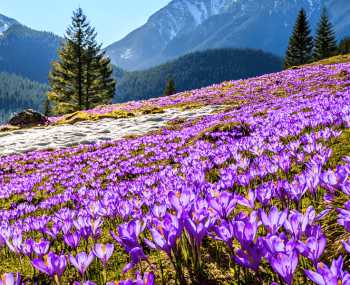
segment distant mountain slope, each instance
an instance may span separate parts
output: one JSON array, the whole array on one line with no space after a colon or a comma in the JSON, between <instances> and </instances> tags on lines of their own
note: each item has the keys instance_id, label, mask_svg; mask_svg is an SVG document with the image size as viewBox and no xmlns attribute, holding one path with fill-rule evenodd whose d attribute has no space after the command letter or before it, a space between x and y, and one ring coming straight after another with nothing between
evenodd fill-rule
<instances>
[{"instance_id":1,"label":"distant mountain slope","mask_svg":"<svg viewBox=\"0 0 350 285\"><path fill-rule=\"evenodd\" d=\"M252 0L173 0L168 5L151 16L146 24L132 32L123 39L111 45L106 49L114 64L128 70L137 70L150 67L193 51L226 47L260 49L280 55L284 54L288 43L288 39L294 25L297 13L302 7L306 9L313 29L318 21L320 12L323 6L327 7L337 30L338 39L350 33L350 1L346 0L266 0L262 1Z\"/></svg>"},{"instance_id":2,"label":"distant mountain slope","mask_svg":"<svg viewBox=\"0 0 350 285\"><path fill-rule=\"evenodd\" d=\"M12 25L19 24L16 20L12 19L0 14L0 36L2 36L5 31L9 29Z\"/></svg>"},{"instance_id":3,"label":"distant mountain slope","mask_svg":"<svg viewBox=\"0 0 350 285\"><path fill-rule=\"evenodd\" d=\"M3 71L17 74L39 82L47 83L48 77L48 72L50 69L51 62L57 58L57 50L62 40L61 38L51 33L38 31L33 30L21 24L14 20L1 15L0 16L0 71Z\"/></svg>"},{"instance_id":4,"label":"distant mountain slope","mask_svg":"<svg viewBox=\"0 0 350 285\"><path fill-rule=\"evenodd\" d=\"M192 53L170 62L144 71L137 71L123 74L120 78L117 84L117 92L115 102L121 102L158 97L162 95L167 80L171 78L175 81L177 91L182 91L189 90L221 82L227 80L232 80L251 77L281 70L282 64L281 59L271 54L265 53L261 51L253 50L225 49L218 49Z\"/></svg>"},{"instance_id":5,"label":"distant mountain slope","mask_svg":"<svg viewBox=\"0 0 350 285\"><path fill-rule=\"evenodd\" d=\"M31 108L36 110L43 111L43 105L45 98L45 94L48 90L48 86L46 85L31 81L22 77L11 74L0 72L0 123L6 122L11 114L22 110L27 108Z\"/></svg>"}]
</instances>

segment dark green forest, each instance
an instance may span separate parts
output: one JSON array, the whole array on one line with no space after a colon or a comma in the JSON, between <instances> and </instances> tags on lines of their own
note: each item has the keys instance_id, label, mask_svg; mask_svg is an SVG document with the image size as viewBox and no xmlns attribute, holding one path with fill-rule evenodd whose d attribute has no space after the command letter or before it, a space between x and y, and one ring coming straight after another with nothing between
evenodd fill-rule
<instances>
[{"instance_id":1,"label":"dark green forest","mask_svg":"<svg viewBox=\"0 0 350 285\"><path fill-rule=\"evenodd\" d=\"M145 99L161 96L168 80L173 79L178 92L202 87L228 80L232 80L251 77L282 70L282 61L279 57L258 50L242 49L215 49L199 52L191 53L171 62L143 71L139 71L124 73L120 70L114 71L117 78L117 92L113 102L121 102Z\"/></svg>"},{"instance_id":2,"label":"dark green forest","mask_svg":"<svg viewBox=\"0 0 350 285\"><path fill-rule=\"evenodd\" d=\"M46 97L46 94L48 90L48 86L43 84L37 83L19 76L2 72L0 75L0 123L6 122L11 114L21 111L24 109L31 108L36 110L43 111L44 102Z\"/></svg>"}]
</instances>

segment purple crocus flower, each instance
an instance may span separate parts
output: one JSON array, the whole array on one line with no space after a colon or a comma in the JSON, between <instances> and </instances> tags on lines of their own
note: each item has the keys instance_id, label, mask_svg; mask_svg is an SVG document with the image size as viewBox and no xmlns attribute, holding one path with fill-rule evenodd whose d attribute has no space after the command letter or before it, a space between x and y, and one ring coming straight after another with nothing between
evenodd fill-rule
<instances>
[{"instance_id":1,"label":"purple crocus flower","mask_svg":"<svg viewBox=\"0 0 350 285\"><path fill-rule=\"evenodd\" d=\"M291 250L290 252L286 252L284 253L280 252L269 257L269 262L275 272L277 272L288 285L291 285L293 281L293 276L298 264L298 254L296 250Z\"/></svg>"},{"instance_id":2,"label":"purple crocus flower","mask_svg":"<svg viewBox=\"0 0 350 285\"><path fill-rule=\"evenodd\" d=\"M350 201L349 201L345 203L344 206L347 209L340 209L342 208L337 209L339 213L338 216L337 222L341 225L349 232L350 232Z\"/></svg>"},{"instance_id":3,"label":"purple crocus flower","mask_svg":"<svg viewBox=\"0 0 350 285\"><path fill-rule=\"evenodd\" d=\"M343 183L347 180L349 174L346 169L346 168L342 166L338 166L335 172L331 170L329 170L321 174L321 179L323 183L323 186L330 190L332 190L335 188L339 189Z\"/></svg>"},{"instance_id":4,"label":"purple crocus flower","mask_svg":"<svg viewBox=\"0 0 350 285\"><path fill-rule=\"evenodd\" d=\"M98 257L101 261L103 265L104 266L105 266L112 255L114 250L114 245L112 244L95 244L93 251L93 252L97 258Z\"/></svg>"},{"instance_id":5,"label":"purple crocus flower","mask_svg":"<svg viewBox=\"0 0 350 285\"><path fill-rule=\"evenodd\" d=\"M268 185L263 185L257 188L256 191L256 197L259 202L264 206L268 205L269 204L271 199L273 196L273 185L266 184Z\"/></svg>"},{"instance_id":6,"label":"purple crocus flower","mask_svg":"<svg viewBox=\"0 0 350 285\"><path fill-rule=\"evenodd\" d=\"M349 253L350 253L350 240L349 238L348 242L344 241L342 241L343 246L345 250Z\"/></svg>"},{"instance_id":7,"label":"purple crocus flower","mask_svg":"<svg viewBox=\"0 0 350 285\"><path fill-rule=\"evenodd\" d=\"M234 231L232 222L228 222L224 220L225 221L222 221L220 225L214 227L214 230L216 234L216 239L224 241L227 246L232 250L233 248L232 241L233 243L234 235Z\"/></svg>"},{"instance_id":8,"label":"purple crocus flower","mask_svg":"<svg viewBox=\"0 0 350 285\"><path fill-rule=\"evenodd\" d=\"M38 242L34 242L34 244L32 246L34 253L35 253L40 257L41 257L48 253L50 245L50 242L46 240L41 240Z\"/></svg>"},{"instance_id":9,"label":"purple crocus flower","mask_svg":"<svg viewBox=\"0 0 350 285\"><path fill-rule=\"evenodd\" d=\"M262 258L265 254L265 251L262 240L260 237L256 240L256 236L258 228L258 224L256 220L256 212L252 212L248 219L244 220L240 220L233 223L233 232L235 237L240 244L241 248L235 250L235 254L233 255L233 259L238 263L244 266L252 269L257 271Z\"/></svg>"},{"instance_id":10,"label":"purple crocus flower","mask_svg":"<svg viewBox=\"0 0 350 285\"><path fill-rule=\"evenodd\" d=\"M125 224L121 224L118 228L118 235L117 235L112 231L110 232L113 238L122 246L123 246L126 251L129 252L134 248L139 246L139 242L138 240L139 236L144 229L145 227L140 220L134 220L130 222Z\"/></svg>"},{"instance_id":11,"label":"purple crocus flower","mask_svg":"<svg viewBox=\"0 0 350 285\"><path fill-rule=\"evenodd\" d=\"M75 233L68 233L63 236L63 239L66 244L73 249L76 249L79 245L81 238L80 234L77 232L73 232Z\"/></svg>"},{"instance_id":12,"label":"purple crocus flower","mask_svg":"<svg viewBox=\"0 0 350 285\"><path fill-rule=\"evenodd\" d=\"M93 230L92 228L93 224L92 226L93 221L88 217L84 216L78 216L78 218L72 221L75 227L80 234L84 239L88 239L90 235L91 235Z\"/></svg>"},{"instance_id":13,"label":"purple crocus flower","mask_svg":"<svg viewBox=\"0 0 350 285\"><path fill-rule=\"evenodd\" d=\"M147 258L142 248L139 243L139 236L146 226L139 220L134 220L128 223L123 224L118 227L118 236L112 230L110 233L115 240L122 246L123 246L126 252L129 253L131 261L124 267L123 271L124 273L128 271L132 268L142 260L146 260Z\"/></svg>"},{"instance_id":14,"label":"purple crocus flower","mask_svg":"<svg viewBox=\"0 0 350 285\"><path fill-rule=\"evenodd\" d=\"M101 227L103 223L103 221L100 217L94 220L89 220L88 223L91 229L92 235L95 239L98 238L101 233Z\"/></svg>"},{"instance_id":15,"label":"purple crocus flower","mask_svg":"<svg viewBox=\"0 0 350 285\"><path fill-rule=\"evenodd\" d=\"M174 247L178 238L181 235L183 228L182 224L175 215L166 214L161 222L160 221L156 222L156 228L150 228L151 233L153 241L145 240L148 246L154 249L158 248L166 252L170 257L172 248Z\"/></svg>"},{"instance_id":16,"label":"purple crocus flower","mask_svg":"<svg viewBox=\"0 0 350 285\"><path fill-rule=\"evenodd\" d=\"M288 285L292 284L294 272L295 272L298 262L298 252L296 248L297 243L293 239L289 240L286 235L283 233L278 236L276 235L268 235L265 239L265 244L267 251L267 259L275 272L279 274L282 278Z\"/></svg>"},{"instance_id":17,"label":"purple crocus flower","mask_svg":"<svg viewBox=\"0 0 350 285\"><path fill-rule=\"evenodd\" d=\"M306 174L301 174L297 176L296 176L294 181L290 184L287 182L283 185L285 185L285 189L289 197L295 201L297 203L299 203L301 199L304 195L306 192L308 188L307 179L305 175Z\"/></svg>"},{"instance_id":18,"label":"purple crocus flower","mask_svg":"<svg viewBox=\"0 0 350 285\"><path fill-rule=\"evenodd\" d=\"M132 269L135 266L141 261L143 260L147 260L147 258L142 248L140 247L135 247L129 252L130 258L130 262L123 268L122 272L125 273Z\"/></svg>"},{"instance_id":19,"label":"purple crocus flower","mask_svg":"<svg viewBox=\"0 0 350 285\"><path fill-rule=\"evenodd\" d=\"M323 235L319 237L313 237L313 236L308 238L305 243L301 242L298 243L298 249L300 253L304 256L308 258L309 258L315 265L321 256L326 246L326 237Z\"/></svg>"},{"instance_id":20,"label":"purple crocus flower","mask_svg":"<svg viewBox=\"0 0 350 285\"><path fill-rule=\"evenodd\" d=\"M256 191L252 190L251 189L248 193L247 197L242 197L241 195L237 194L235 194L235 198L237 202L237 204L239 204L243 206L247 207L251 209L254 209L255 205L256 195Z\"/></svg>"},{"instance_id":21,"label":"purple crocus flower","mask_svg":"<svg viewBox=\"0 0 350 285\"><path fill-rule=\"evenodd\" d=\"M44 256L44 260L42 259L35 259L32 261L32 265L38 270L50 276L50 277L54 277L54 275L56 275L60 278L63 274L66 268L67 264L66 256L64 255L56 255L55 253L51 252L46 256Z\"/></svg>"},{"instance_id":22,"label":"purple crocus flower","mask_svg":"<svg viewBox=\"0 0 350 285\"><path fill-rule=\"evenodd\" d=\"M152 209L152 213L155 217L160 218L164 217L164 216L166 213L167 207L164 205L154 205Z\"/></svg>"},{"instance_id":23,"label":"purple crocus flower","mask_svg":"<svg viewBox=\"0 0 350 285\"><path fill-rule=\"evenodd\" d=\"M172 207L176 210L179 218L183 215L185 214L188 209L190 204L192 203L195 198L195 194L188 190L186 190L181 192L172 192L174 191L169 192L168 197L169 202Z\"/></svg>"},{"instance_id":24,"label":"purple crocus flower","mask_svg":"<svg viewBox=\"0 0 350 285\"><path fill-rule=\"evenodd\" d=\"M243 221L236 221L233 226L234 234L235 238L237 239L239 243L243 244L251 242L253 242L255 238L257 232L258 224L255 222L252 223L248 221L247 222Z\"/></svg>"},{"instance_id":25,"label":"purple crocus flower","mask_svg":"<svg viewBox=\"0 0 350 285\"><path fill-rule=\"evenodd\" d=\"M29 257L33 252L33 247L35 242L31 239L27 239L22 245L21 250L21 252L25 255Z\"/></svg>"},{"instance_id":26,"label":"purple crocus flower","mask_svg":"<svg viewBox=\"0 0 350 285\"><path fill-rule=\"evenodd\" d=\"M305 270L306 276L315 283L319 285L340 285L338 284L346 285L350 285L350 275L347 271L343 271L343 258L341 255L337 260L333 260L330 269L328 266L321 262L317 264L317 272L309 270Z\"/></svg>"},{"instance_id":27,"label":"purple crocus flower","mask_svg":"<svg viewBox=\"0 0 350 285\"><path fill-rule=\"evenodd\" d=\"M20 233L15 233L11 232L9 237L5 239L6 243L6 244L10 250L18 254L19 253L21 252L22 244L22 234ZM11 239L12 237L12 241Z\"/></svg>"},{"instance_id":28,"label":"purple crocus flower","mask_svg":"<svg viewBox=\"0 0 350 285\"><path fill-rule=\"evenodd\" d=\"M256 242L252 243L245 244L241 244L241 248L235 250L235 254L232 256L235 261L245 267L253 269L254 271L258 271L260 263L262 259L265 254L265 250L263 244L262 238L260 237L259 237Z\"/></svg>"},{"instance_id":29,"label":"purple crocus flower","mask_svg":"<svg viewBox=\"0 0 350 285\"><path fill-rule=\"evenodd\" d=\"M94 258L94 256L93 252L90 252L88 255L84 252L80 252L75 257L72 255L69 256L70 263L79 271L83 277L87 269L90 265Z\"/></svg>"},{"instance_id":30,"label":"purple crocus flower","mask_svg":"<svg viewBox=\"0 0 350 285\"><path fill-rule=\"evenodd\" d=\"M304 215L301 213L297 211L291 211L291 212L286 220L284 224L284 228L293 235L294 238L299 239L303 234L306 230L307 226L313 223L315 219L315 212L314 208L312 206L308 207Z\"/></svg>"},{"instance_id":31,"label":"purple crocus flower","mask_svg":"<svg viewBox=\"0 0 350 285\"><path fill-rule=\"evenodd\" d=\"M349 196L350 196L350 183L348 180L346 181L341 185L341 189L343 193Z\"/></svg>"},{"instance_id":32,"label":"purple crocus flower","mask_svg":"<svg viewBox=\"0 0 350 285\"><path fill-rule=\"evenodd\" d=\"M16 278L13 273L6 273L2 275L0 281L0 285L20 285L21 281L21 279L19 273L16 273Z\"/></svg>"},{"instance_id":33,"label":"purple crocus flower","mask_svg":"<svg viewBox=\"0 0 350 285\"><path fill-rule=\"evenodd\" d=\"M45 227L43 231L43 232L50 236L51 238L56 239L56 238L60 231L61 227L56 223L54 224L53 224L51 228Z\"/></svg>"},{"instance_id":34,"label":"purple crocus flower","mask_svg":"<svg viewBox=\"0 0 350 285\"><path fill-rule=\"evenodd\" d=\"M262 210L259 211L260 215L261 221L265 227L269 230L270 233L275 234L284 223L287 217L288 210L285 210L280 212L277 208L278 207L273 206L270 210L270 211L268 215Z\"/></svg>"},{"instance_id":35,"label":"purple crocus flower","mask_svg":"<svg viewBox=\"0 0 350 285\"><path fill-rule=\"evenodd\" d=\"M127 280L116 282L109 282L105 285L154 285L155 283L155 277L153 273L151 271L150 273L148 272L144 273L144 274L143 278L139 272L137 272L136 276L137 274L136 280Z\"/></svg>"},{"instance_id":36,"label":"purple crocus flower","mask_svg":"<svg viewBox=\"0 0 350 285\"><path fill-rule=\"evenodd\" d=\"M214 211L215 211L219 214L221 218L226 218L231 214L234 209L236 205L236 200L233 194L226 192L220 192L222 193L217 193L217 195L213 198L209 199L209 204Z\"/></svg>"},{"instance_id":37,"label":"purple crocus flower","mask_svg":"<svg viewBox=\"0 0 350 285\"><path fill-rule=\"evenodd\" d=\"M207 210L203 209L202 208L199 212L195 211L192 212L192 215L189 216L184 219L184 224L187 231L192 238L193 238L197 245L199 245L202 241L205 236L210 230L214 224L215 222L215 218L212 218Z\"/></svg>"}]
</instances>

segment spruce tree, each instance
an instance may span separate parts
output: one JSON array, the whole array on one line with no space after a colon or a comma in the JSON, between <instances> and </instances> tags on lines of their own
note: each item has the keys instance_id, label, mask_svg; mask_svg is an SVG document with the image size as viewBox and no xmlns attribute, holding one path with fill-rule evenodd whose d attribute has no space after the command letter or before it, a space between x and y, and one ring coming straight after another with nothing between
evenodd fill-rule
<instances>
[{"instance_id":1,"label":"spruce tree","mask_svg":"<svg viewBox=\"0 0 350 285\"><path fill-rule=\"evenodd\" d=\"M345 37L347 38L342 39L339 44L338 51L339 54L349 54L350 52L350 37Z\"/></svg>"},{"instance_id":2,"label":"spruce tree","mask_svg":"<svg viewBox=\"0 0 350 285\"><path fill-rule=\"evenodd\" d=\"M164 92L164 96L168 96L172 95L176 93L176 90L174 80L170 79L169 81L168 79Z\"/></svg>"},{"instance_id":3,"label":"spruce tree","mask_svg":"<svg viewBox=\"0 0 350 285\"><path fill-rule=\"evenodd\" d=\"M50 116L51 114L51 109L50 102L48 98L46 98L43 105L44 113L45 116Z\"/></svg>"},{"instance_id":4,"label":"spruce tree","mask_svg":"<svg viewBox=\"0 0 350 285\"><path fill-rule=\"evenodd\" d=\"M301 9L298 15L294 29L289 41L288 49L287 50L284 65L286 69L292 66L296 66L311 62L312 57L313 41L311 34L308 21L306 15L305 10Z\"/></svg>"},{"instance_id":5,"label":"spruce tree","mask_svg":"<svg viewBox=\"0 0 350 285\"><path fill-rule=\"evenodd\" d=\"M335 34L333 27L329 19L328 14L326 9L324 8L321 15L320 22L319 22L315 39L315 45L314 52L313 56L314 60L319 60L333 56L337 53L337 46Z\"/></svg>"},{"instance_id":6,"label":"spruce tree","mask_svg":"<svg viewBox=\"0 0 350 285\"><path fill-rule=\"evenodd\" d=\"M49 78L51 89L49 93L49 99L53 104L55 113L59 114L92 108L98 105L110 103L115 93L115 81L112 77L112 67L109 60L101 49L101 45L97 43L96 38L97 34L95 30L88 21L81 8L73 12L72 23L67 29L63 46L59 49L59 60L53 63Z\"/></svg>"}]
</instances>

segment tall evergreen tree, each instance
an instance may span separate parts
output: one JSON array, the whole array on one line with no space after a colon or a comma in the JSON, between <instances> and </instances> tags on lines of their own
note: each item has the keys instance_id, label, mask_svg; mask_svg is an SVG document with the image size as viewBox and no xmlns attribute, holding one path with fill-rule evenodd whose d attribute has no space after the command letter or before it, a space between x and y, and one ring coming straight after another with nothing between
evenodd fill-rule
<instances>
[{"instance_id":1,"label":"tall evergreen tree","mask_svg":"<svg viewBox=\"0 0 350 285\"><path fill-rule=\"evenodd\" d=\"M170 79L171 80L168 80L163 94L165 95L163 96L169 96L177 93L176 92L175 84L174 80Z\"/></svg>"},{"instance_id":2,"label":"tall evergreen tree","mask_svg":"<svg viewBox=\"0 0 350 285\"><path fill-rule=\"evenodd\" d=\"M318 26L315 41L315 45L314 52L313 56L314 60L320 60L335 55L337 52L337 48L336 37L326 9L324 8L322 12L320 20Z\"/></svg>"},{"instance_id":3,"label":"tall evergreen tree","mask_svg":"<svg viewBox=\"0 0 350 285\"><path fill-rule=\"evenodd\" d=\"M339 44L338 51L338 53L342 54L346 54L350 53L350 37L345 37L347 38L342 39Z\"/></svg>"},{"instance_id":4,"label":"tall evergreen tree","mask_svg":"<svg viewBox=\"0 0 350 285\"><path fill-rule=\"evenodd\" d=\"M96 38L97 34L95 30L88 21L81 8L73 12L72 23L67 29L65 37L65 42L59 51L59 60L53 63L49 78L51 89L49 93L49 99L53 103L55 113L65 113L92 108L98 105L110 103L115 93L115 82L112 76L112 67L109 59L101 49L101 45L97 43Z\"/></svg>"},{"instance_id":5,"label":"tall evergreen tree","mask_svg":"<svg viewBox=\"0 0 350 285\"><path fill-rule=\"evenodd\" d=\"M288 47L285 58L284 66L287 68L304 64L310 62L312 58L313 41L306 14L304 9L301 9L298 15L294 29L290 39Z\"/></svg>"},{"instance_id":6,"label":"tall evergreen tree","mask_svg":"<svg viewBox=\"0 0 350 285\"><path fill-rule=\"evenodd\" d=\"M44 110L44 115L46 116L50 116L51 114L51 109L50 102L48 98L46 98L44 102L43 108Z\"/></svg>"}]
</instances>

